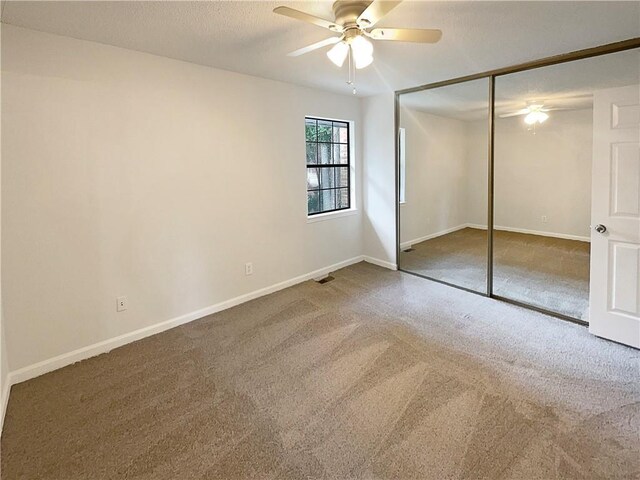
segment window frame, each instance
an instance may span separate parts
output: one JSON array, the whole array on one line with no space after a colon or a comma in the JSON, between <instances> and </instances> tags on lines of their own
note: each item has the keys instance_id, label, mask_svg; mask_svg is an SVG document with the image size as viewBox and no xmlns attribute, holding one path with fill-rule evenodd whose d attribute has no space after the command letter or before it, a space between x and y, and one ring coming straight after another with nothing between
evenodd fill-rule
<instances>
[{"instance_id":1,"label":"window frame","mask_svg":"<svg viewBox=\"0 0 640 480\"><path fill-rule=\"evenodd\" d=\"M353 176L353 154L352 133L353 125L352 121L307 115L304 117L305 133L305 171L307 186L306 192L307 202L307 218L309 221L318 220L329 217L344 215L355 210L354 198L353 195L354 191ZM320 205L322 202L322 191L335 190L339 191L347 189L347 206L314 212L309 212L309 192L318 192ZM333 135L330 142L323 141L319 141L317 133L318 126L318 122L331 122L332 132L332 136L334 124L339 124L347 129L347 136L346 143L337 141L333 141ZM326 144L330 145L331 152L332 157L336 145L346 145L346 163L329 163L323 164L319 162L320 149L318 147L322 144ZM346 186L338 187L320 188L321 169L332 169L335 181L335 176L339 168L346 168L347 173ZM309 169L317 169L319 174L319 188L313 189L308 189L308 181ZM306 126L308 121L316 121L316 136L315 141L308 141L306 135ZM307 158L306 153L308 144L315 144L316 163L307 163Z\"/></svg>"}]
</instances>

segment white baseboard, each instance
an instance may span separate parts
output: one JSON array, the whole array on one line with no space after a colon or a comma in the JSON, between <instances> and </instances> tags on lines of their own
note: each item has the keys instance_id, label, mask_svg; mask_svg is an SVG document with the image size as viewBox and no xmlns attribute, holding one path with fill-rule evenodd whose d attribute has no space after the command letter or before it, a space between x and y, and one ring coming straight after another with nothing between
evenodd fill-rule
<instances>
[{"instance_id":1,"label":"white baseboard","mask_svg":"<svg viewBox=\"0 0 640 480\"><path fill-rule=\"evenodd\" d=\"M495 225L494 230L535 235L581 241L586 242L590 242L590 237L581 236L566 234L525 229L510 227ZM464 228L487 229L486 225L467 223L421 237L409 241L403 242L400 245L401 250L405 250L415 244L460 230Z\"/></svg>"},{"instance_id":2,"label":"white baseboard","mask_svg":"<svg viewBox=\"0 0 640 480\"><path fill-rule=\"evenodd\" d=\"M9 386L28 380L52 371L112 350L121 346L190 322L249 301L278 291L314 278L318 278L345 267L365 260L364 256L358 256L324 268L233 298L178 317L112 338L21 368L10 373L7 382Z\"/></svg>"},{"instance_id":3,"label":"white baseboard","mask_svg":"<svg viewBox=\"0 0 640 480\"><path fill-rule=\"evenodd\" d=\"M387 261L368 256L364 255L363 258L364 261L378 266L393 270L397 270L397 265L394 263Z\"/></svg>"},{"instance_id":4,"label":"white baseboard","mask_svg":"<svg viewBox=\"0 0 640 480\"><path fill-rule=\"evenodd\" d=\"M586 242L590 242L590 237L559 233L534 230L518 228L503 226L495 225L494 230L535 235L556 238L580 241ZM486 230L488 226L477 224L467 224L466 227Z\"/></svg>"},{"instance_id":5,"label":"white baseboard","mask_svg":"<svg viewBox=\"0 0 640 480\"><path fill-rule=\"evenodd\" d=\"M404 250L411 247L412 245L431 239L460 230L469 226L469 224L463 224L453 227L440 231L424 236L411 240L400 243L400 249Z\"/></svg>"},{"instance_id":6,"label":"white baseboard","mask_svg":"<svg viewBox=\"0 0 640 480\"><path fill-rule=\"evenodd\" d=\"M467 227L476 229L487 230L487 225L484 225L478 224L469 223L465 225L467 226ZM494 228L496 228L495 225Z\"/></svg>"}]
</instances>

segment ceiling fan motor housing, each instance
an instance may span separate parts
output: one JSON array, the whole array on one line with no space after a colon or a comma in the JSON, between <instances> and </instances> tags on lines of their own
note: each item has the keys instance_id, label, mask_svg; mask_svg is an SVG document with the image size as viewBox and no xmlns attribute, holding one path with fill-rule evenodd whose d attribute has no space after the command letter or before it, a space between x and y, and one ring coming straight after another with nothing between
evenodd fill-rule
<instances>
[{"instance_id":1,"label":"ceiling fan motor housing","mask_svg":"<svg viewBox=\"0 0 640 480\"><path fill-rule=\"evenodd\" d=\"M339 25L343 26L346 29L350 27L357 27L358 25L356 21L362 12L368 7L371 2L369 1L352 1L338 0L333 5L333 10L335 17L335 22ZM368 25L360 25L365 29Z\"/></svg>"}]
</instances>

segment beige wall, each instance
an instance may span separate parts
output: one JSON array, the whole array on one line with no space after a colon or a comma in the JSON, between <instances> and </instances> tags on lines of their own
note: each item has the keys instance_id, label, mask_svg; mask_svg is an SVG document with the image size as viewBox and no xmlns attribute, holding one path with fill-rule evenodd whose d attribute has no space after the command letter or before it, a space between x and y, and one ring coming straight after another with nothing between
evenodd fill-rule
<instances>
[{"instance_id":1,"label":"beige wall","mask_svg":"<svg viewBox=\"0 0 640 480\"><path fill-rule=\"evenodd\" d=\"M386 262L388 267L395 267L396 259L395 189L394 95L390 92L363 99L363 148L364 166L363 187L364 191L363 248L364 254Z\"/></svg>"},{"instance_id":2,"label":"beige wall","mask_svg":"<svg viewBox=\"0 0 640 480\"><path fill-rule=\"evenodd\" d=\"M401 243L421 238L428 235L457 227L467 222L466 126L466 122L409 109L402 108L400 112L400 124L405 130L406 185L405 196L406 202L401 207Z\"/></svg>"},{"instance_id":3,"label":"beige wall","mask_svg":"<svg viewBox=\"0 0 640 480\"><path fill-rule=\"evenodd\" d=\"M548 232L588 238L590 234L592 142L593 134L593 109L575 111L562 111L550 112L550 118L533 135L524 128L521 119L504 119L496 121L495 142L495 224L514 228ZM542 215L547 217L547 223L542 222Z\"/></svg>"},{"instance_id":4,"label":"beige wall","mask_svg":"<svg viewBox=\"0 0 640 480\"><path fill-rule=\"evenodd\" d=\"M477 225L486 226L487 222L488 168L488 128L487 121L480 121L466 122L465 158L466 160L466 183L467 191L466 200L467 210L466 223Z\"/></svg>"},{"instance_id":5,"label":"beige wall","mask_svg":"<svg viewBox=\"0 0 640 480\"><path fill-rule=\"evenodd\" d=\"M550 117L534 134L526 129L521 116L497 120L495 126L495 225L515 229L539 231L572 237L589 238L590 232L592 140L593 134L593 109L550 112ZM469 223L486 225L486 208L479 207L486 204L486 183L473 182L474 178L481 178L486 182L486 152L486 124L474 121L469 127L468 143L469 187ZM542 219L543 215L547 217L546 224Z\"/></svg>"},{"instance_id":6,"label":"beige wall","mask_svg":"<svg viewBox=\"0 0 640 480\"><path fill-rule=\"evenodd\" d=\"M7 26L3 27L2 238L3 295L9 356L12 371L263 288L362 255L362 220L359 214L307 224L305 170L304 115L313 115L354 121L358 193L360 188L361 163L360 158L361 120L359 99L218 70L108 46ZM116 296L128 296L128 311L116 314ZM245 261L254 263L254 275L244 276Z\"/></svg>"}]
</instances>

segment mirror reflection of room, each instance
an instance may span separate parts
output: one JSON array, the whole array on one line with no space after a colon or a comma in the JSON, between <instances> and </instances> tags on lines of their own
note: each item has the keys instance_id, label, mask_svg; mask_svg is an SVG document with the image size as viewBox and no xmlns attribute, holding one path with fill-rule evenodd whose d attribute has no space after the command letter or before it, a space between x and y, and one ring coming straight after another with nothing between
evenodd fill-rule
<instances>
[{"instance_id":1,"label":"mirror reflection of room","mask_svg":"<svg viewBox=\"0 0 640 480\"><path fill-rule=\"evenodd\" d=\"M637 218L640 202L633 188L638 177L637 146L628 130L637 120L637 110L633 107L640 83L640 52L636 49L495 77L493 164L493 235L487 235L489 194L488 162L489 121L488 78L402 94L399 107L400 241L399 266L402 270L445 283L527 305L583 322L589 321L590 275L593 268L613 268L623 272L637 251L626 243L602 244L601 261L593 263L592 238L608 238L609 232L601 222L612 225ZM621 283L618 296L603 303L626 305L633 296ZM623 225L610 232L614 236L626 230ZM609 257L616 265L605 267ZM614 307L626 311L636 307ZM488 243L493 254L489 260Z\"/></svg>"},{"instance_id":2,"label":"mirror reflection of room","mask_svg":"<svg viewBox=\"0 0 640 480\"><path fill-rule=\"evenodd\" d=\"M487 274L487 203L486 199L487 181L489 84L488 78L401 95L400 100L400 134L399 143L400 165L400 247L399 264L401 269L429 278L486 294Z\"/></svg>"},{"instance_id":3,"label":"mirror reflection of room","mask_svg":"<svg viewBox=\"0 0 640 480\"><path fill-rule=\"evenodd\" d=\"M495 121L494 260L494 294L543 308L578 319L587 320L589 293L591 182L593 120L593 95L553 92L549 89L532 94L519 88L515 81L498 79L500 102ZM523 100L504 100L510 87L515 90L513 96Z\"/></svg>"},{"instance_id":4,"label":"mirror reflection of room","mask_svg":"<svg viewBox=\"0 0 640 480\"><path fill-rule=\"evenodd\" d=\"M609 114L609 106L598 113L594 108L594 103L615 91L626 88L637 89L640 63L637 49L503 76L496 78L494 217L494 294L588 322L591 242L592 170L598 119Z\"/></svg>"}]
</instances>

